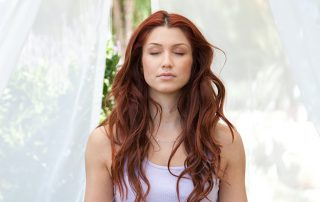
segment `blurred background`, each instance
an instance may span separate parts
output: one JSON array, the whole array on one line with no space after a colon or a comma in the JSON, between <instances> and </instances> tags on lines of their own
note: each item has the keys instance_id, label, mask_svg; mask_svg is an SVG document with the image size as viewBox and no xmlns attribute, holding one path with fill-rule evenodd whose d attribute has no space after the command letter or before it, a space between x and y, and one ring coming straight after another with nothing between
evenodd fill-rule
<instances>
[{"instance_id":1,"label":"blurred background","mask_svg":"<svg viewBox=\"0 0 320 202\"><path fill-rule=\"evenodd\" d=\"M243 138L247 159L246 183L249 201L270 202L320 202L320 94L320 2L316 0L198 0L89 0L0 0L0 202L61 202L82 201L85 186L84 153L86 143L89 133L108 113L112 104L101 101L110 89L116 67L121 64L127 40L136 26L152 12L161 9L182 14L192 20L211 43L225 51L227 59L221 52L216 51L212 69L223 81L227 87L226 115L235 124Z\"/></svg>"}]
</instances>

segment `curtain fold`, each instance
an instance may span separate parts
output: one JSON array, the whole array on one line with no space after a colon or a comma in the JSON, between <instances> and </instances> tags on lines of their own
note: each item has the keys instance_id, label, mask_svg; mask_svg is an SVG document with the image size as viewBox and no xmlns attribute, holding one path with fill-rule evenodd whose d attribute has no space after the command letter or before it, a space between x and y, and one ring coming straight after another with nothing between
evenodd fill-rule
<instances>
[{"instance_id":1,"label":"curtain fold","mask_svg":"<svg viewBox=\"0 0 320 202\"><path fill-rule=\"evenodd\" d=\"M304 102L308 113L308 117L316 125L319 135L320 133L320 97L319 93L320 85L320 59L319 55L320 51L320 2L315 0L302 1L296 0L281 0L283 1L270 0L269 2L272 13L273 14L275 23L285 50L287 59L293 75L293 77L299 88L303 102Z\"/></svg>"},{"instance_id":2,"label":"curtain fold","mask_svg":"<svg viewBox=\"0 0 320 202\"><path fill-rule=\"evenodd\" d=\"M24 42L28 34L38 12L39 7L41 3L41 0L30 0L22 1L15 0L11 1L4 1L0 2L0 9L1 13L0 24L0 73L1 77L0 84L0 95L7 83L13 70L15 69L17 60L21 51Z\"/></svg>"},{"instance_id":3,"label":"curtain fold","mask_svg":"<svg viewBox=\"0 0 320 202\"><path fill-rule=\"evenodd\" d=\"M85 182L84 159L84 151L88 135L98 123L101 101L104 73L107 41L110 37L110 21L111 0L105 0L57 0L41 1L0 1L0 10L1 16L0 23L0 64L1 78L0 95L0 201L12 202L17 201L50 202L55 201L83 201L83 197Z\"/></svg>"}]
</instances>

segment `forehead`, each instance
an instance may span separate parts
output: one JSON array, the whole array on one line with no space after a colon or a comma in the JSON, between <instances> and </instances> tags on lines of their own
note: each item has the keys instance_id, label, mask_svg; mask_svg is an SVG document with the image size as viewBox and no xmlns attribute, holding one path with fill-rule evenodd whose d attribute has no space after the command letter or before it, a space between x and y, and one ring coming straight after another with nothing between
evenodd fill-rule
<instances>
[{"instance_id":1,"label":"forehead","mask_svg":"<svg viewBox=\"0 0 320 202\"><path fill-rule=\"evenodd\" d=\"M144 44L145 45L153 44L154 43L162 45L166 45L185 44L190 47L190 43L188 39L185 35L183 31L179 28L169 28L165 26L161 26L153 29L148 36Z\"/></svg>"}]
</instances>

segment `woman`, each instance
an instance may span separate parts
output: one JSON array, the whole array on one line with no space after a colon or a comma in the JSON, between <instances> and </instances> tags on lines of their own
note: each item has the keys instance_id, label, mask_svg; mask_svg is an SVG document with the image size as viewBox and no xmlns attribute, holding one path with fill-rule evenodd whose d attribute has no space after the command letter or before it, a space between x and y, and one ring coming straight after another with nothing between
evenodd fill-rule
<instances>
[{"instance_id":1,"label":"woman","mask_svg":"<svg viewBox=\"0 0 320 202\"><path fill-rule=\"evenodd\" d=\"M117 74L114 81L111 94L114 98L115 105L109 117L93 131L88 140L86 151L86 185L85 202L126 201L149 201L153 202L162 201L168 202L175 201L203 201L238 202L247 201L245 187L245 158L243 146L240 136L233 126L224 115L223 110L225 91L223 84L209 69L213 59L213 48L191 21L178 14L169 14L164 11L158 11L147 18L133 33L127 46L124 63Z\"/></svg>"}]
</instances>

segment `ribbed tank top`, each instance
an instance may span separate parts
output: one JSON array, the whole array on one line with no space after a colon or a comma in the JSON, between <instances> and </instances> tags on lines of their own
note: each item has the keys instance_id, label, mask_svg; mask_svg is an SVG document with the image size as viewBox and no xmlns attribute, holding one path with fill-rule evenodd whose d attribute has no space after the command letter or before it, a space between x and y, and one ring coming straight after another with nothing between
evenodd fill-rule
<instances>
[{"instance_id":1,"label":"ribbed tank top","mask_svg":"<svg viewBox=\"0 0 320 202\"><path fill-rule=\"evenodd\" d=\"M148 178L150 185L150 191L147 197L147 202L177 202L178 200L176 189L177 177L174 176L169 172L167 167L158 165L146 159L144 162L146 177ZM181 178L179 185L179 189L181 202L185 202L193 189L193 184L191 179ZM135 195L128 182L128 178L125 173L125 181L128 188L128 196L127 200L121 201L121 197L116 187L114 190L114 202L134 202ZM219 180L215 179L214 186L208 197L212 202L217 202L218 196L219 184ZM171 172L178 175L185 169L184 166L177 166L173 167L170 167ZM146 185L141 180L144 191L146 189ZM204 202L209 200L205 199Z\"/></svg>"}]
</instances>

